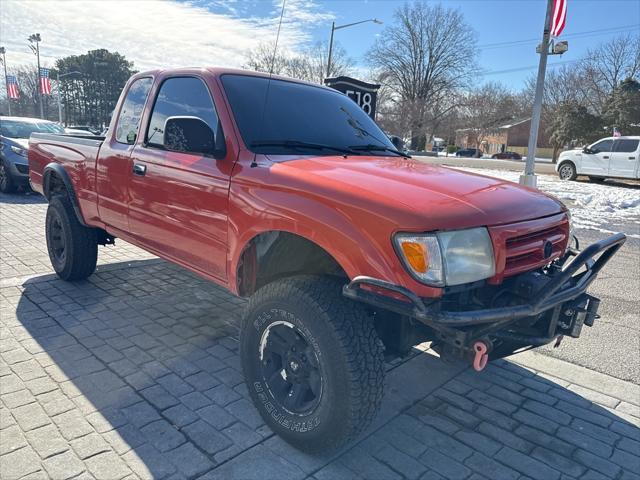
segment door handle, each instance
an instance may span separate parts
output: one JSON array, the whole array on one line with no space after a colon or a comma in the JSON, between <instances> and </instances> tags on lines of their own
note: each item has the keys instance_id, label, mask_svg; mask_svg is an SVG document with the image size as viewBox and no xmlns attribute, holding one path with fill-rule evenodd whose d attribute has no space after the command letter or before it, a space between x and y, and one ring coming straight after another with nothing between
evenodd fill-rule
<instances>
[{"instance_id":1,"label":"door handle","mask_svg":"<svg viewBox=\"0 0 640 480\"><path fill-rule=\"evenodd\" d=\"M147 168L146 165L142 164L134 164L133 167L133 173L136 175L140 176L144 176L146 173Z\"/></svg>"},{"instance_id":2,"label":"door handle","mask_svg":"<svg viewBox=\"0 0 640 480\"><path fill-rule=\"evenodd\" d=\"M604 159L608 159L611 157L607 156L603 156Z\"/></svg>"},{"instance_id":3,"label":"door handle","mask_svg":"<svg viewBox=\"0 0 640 480\"><path fill-rule=\"evenodd\" d=\"M635 157L633 156L628 157L629 160L635 160Z\"/></svg>"}]
</instances>

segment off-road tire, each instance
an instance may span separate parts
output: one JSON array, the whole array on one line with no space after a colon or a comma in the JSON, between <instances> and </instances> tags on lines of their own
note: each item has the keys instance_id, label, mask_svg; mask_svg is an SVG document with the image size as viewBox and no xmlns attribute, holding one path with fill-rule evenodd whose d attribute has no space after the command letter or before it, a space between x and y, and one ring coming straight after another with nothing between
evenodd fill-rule
<instances>
[{"instance_id":1,"label":"off-road tire","mask_svg":"<svg viewBox=\"0 0 640 480\"><path fill-rule=\"evenodd\" d=\"M95 229L89 228L80 224L69 199L66 195L55 195L50 199L46 217L46 238L49 255L52 265L57 275L62 279L66 281L80 280L88 277L96 270L98 242Z\"/></svg>"},{"instance_id":2,"label":"off-road tire","mask_svg":"<svg viewBox=\"0 0 640 480\"><path fill-rule=\"evenodd\" d=\"M373 322L360 305L342 296L341 287L344 282L329 277L311 276L299 276L276 281L261 288L251 298L242 322L240 342L241 360L245 378L252 399L261 416L271 429L294 447L307 452L325 452L337 449L356 437L371 423L379 408L383 394L384 374L383 346L374 329ZM322 386L316 405L308 413L295 414L285 408L270 389L264 374L263 346L272 327L285 323L292 325L308 340L309 348L314 353L321 372Z\"/></svg>"},{"instance_id":3,"label":"off-road tire","mask_svg":"<svg viewBox=\"0 0 640 480\"><path fill-rule=\"evenodd\" d=\"M572 181L577 178L577 174L575 165L572 162L566 161L559 166L558 171L559 178L564 181Z\"/></svg>"},{"instance_id":4,"label":"off-road tire","mask_svg":"<svg viewBox=\"0 0 640 480\"><path fill-rule=\"evenodd\" d=\"M16 187L15 183L7 166L4 160L0 160L0 192L5 193L11 193L15 191Z\"/></svg>"}]
</instances>

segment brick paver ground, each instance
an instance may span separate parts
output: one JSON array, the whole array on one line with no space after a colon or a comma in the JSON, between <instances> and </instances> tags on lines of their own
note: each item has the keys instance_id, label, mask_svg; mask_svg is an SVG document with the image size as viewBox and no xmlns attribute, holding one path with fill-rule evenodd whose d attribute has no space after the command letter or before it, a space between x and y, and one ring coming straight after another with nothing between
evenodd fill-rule
<instances>
[{"instance_id":1,"label":"brick paver ground","mask_svg":"<svg viewBox=\"0 0 640 480\"><path fill-rule=\"evenodd\" d=\"M0 478L8 480L27 478L72 478L333 479L573 479L640 479L640 387L534 353L521 354L512 361L495 362L479 375L462 366L446 366L425 352L388 364L387 392L380 416L358 443L331 456L309 456L296 451L272 434L250 404L238 362L237 323L244 303L223 290L121 241L116 247L101 248L99 269L87 282L65 283L52 276L43 235L46 205L39 196L0 196Z\"/></svg>"}]
</instances>

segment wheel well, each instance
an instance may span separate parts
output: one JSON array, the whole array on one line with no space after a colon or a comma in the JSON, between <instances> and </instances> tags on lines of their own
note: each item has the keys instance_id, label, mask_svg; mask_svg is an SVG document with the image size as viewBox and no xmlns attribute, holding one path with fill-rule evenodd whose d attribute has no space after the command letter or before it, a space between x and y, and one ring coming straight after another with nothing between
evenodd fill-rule
<instances>
[{"instance_id":1,"label":"wheel well","mask_svg":"<svg viewBox=\"0 0 640 480\"><path fill-rule=\"evenodd\" d=\"M261 287L279 279L303 274L326 275L348 278L345 272L335 259L325 250L314 242L295 234L279 231L269 231L255 237L247 244L242 253L237 268L237 291L242 296L250 296Z\"/></svg>"},{"instance_id":2,"label":"wheel well","mask_svg":"<svg viewBox=\"0 0 640 480\"><path fill-rule=\"evenodd\" d=\"M55 172L51 170L48 174L45 180L44 189L44 194L47 199L50 199L53 195L58 194L64 194L69 195L66 185L63 179Z\"/></svg>"},{"instance_id":3,"label":"wheel well","mask_svg":"<svg viewBox=\"0 0 640 480\"><path fill-rule=\"evenodd\" d=\"M559 165L558 168L560 168L563 166L561 165L567 164L567 163L572 165L575 170L577 168L575 164L572 160L562 160Z\"/></svg>"}]
</instances>

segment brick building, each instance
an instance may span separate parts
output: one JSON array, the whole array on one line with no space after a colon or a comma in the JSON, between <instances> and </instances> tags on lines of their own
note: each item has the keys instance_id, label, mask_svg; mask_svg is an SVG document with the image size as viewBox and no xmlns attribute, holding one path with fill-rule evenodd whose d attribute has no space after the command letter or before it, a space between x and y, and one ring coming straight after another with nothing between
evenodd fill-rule
<instances>
[{"instance_id":1,"label":"brick building","mask_svg":"<svg viewBox=\"0 0 640 480\"><path fill-rule=\"evenodd\" d=\"M514 151L526 156L531 120L525 119L510 124L497 127L492 131L485 134L481 141L481 145L477 146L477 135L475 130L470 128L456 130L456 145L461 148L480 148L484 154L492 155L504 151ZM552 149L550 143L550 136L546 131L545 125L541 122L538 135L537 148L537 155L543 157L552 157Z\"/></svg>"}]
</instances>

